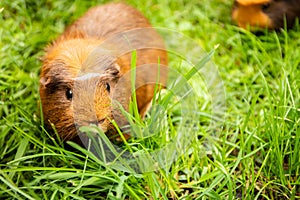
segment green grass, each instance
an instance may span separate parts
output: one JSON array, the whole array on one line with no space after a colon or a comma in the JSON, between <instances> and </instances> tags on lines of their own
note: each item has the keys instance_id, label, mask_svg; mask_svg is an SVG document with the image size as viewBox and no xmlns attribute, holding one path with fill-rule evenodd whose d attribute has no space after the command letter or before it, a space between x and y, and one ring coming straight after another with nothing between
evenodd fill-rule
<instances>
[{"instance_id":1,"label":"green grass","mask_svg":"<svg viewBox=\"0 0 300 200\"><path fill-rule=\"evenodd\" d=\"M43 54L43 48L63 31L65 27L85 12L89 7L104 2L74 1L16 1L1 0L0 5L0 163L0 199L180 199L300 199L300 41L299 37L300 31L299 27L289 31L274 32L270 31L258 36L239 29L231 24L230 15L231 2L223 0L199 1L132 1L127 1L143 12L150 20L154 26L170 28L183 33L192 38L208 52L219 44L211 60L217 66L224 85L226 97L226 117L223 124L212 130L205 119L199 121L195 135L188 149L174 162L155 171L139 174L125 172L110 167L87 151L73 143L68 145L58 141L55 136L47 134L40 119L38 87L41 63L39 59ZM209 91L196 89L203 83L203 74L193 76L189 82L197 95L201 96L197 104L199 112L210 112L211 102L206 102ZM158 146L163 146L168 139L162 134L158 137L147 141L131 140L127 142L134 151L145 150L151 152ZM181 114L179 108L175 106L169 112L167 119L169 136L177 133ZM175 59L171 65L183 74L187 72ZM150 124L152 118L148 117L146 122L135 125L138 130ZM206 146L208 134L211 142ZM178 46L185 42L177 40Z\"/></svg>"}]
</instances>

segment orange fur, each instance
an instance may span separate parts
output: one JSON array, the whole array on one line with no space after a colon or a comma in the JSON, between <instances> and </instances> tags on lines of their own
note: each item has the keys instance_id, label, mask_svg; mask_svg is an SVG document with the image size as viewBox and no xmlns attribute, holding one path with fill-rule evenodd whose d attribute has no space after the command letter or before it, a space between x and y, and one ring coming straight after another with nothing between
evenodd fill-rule
<instances>
[{"instance_id":1,"label":"orange fur","mask_svg":"<svg viewBox=\"0 0 300 200\"><path fill-rule=\"evenodd\" d=\"M68 64L68 69L72 74L72 75L76 76L81 68L84 62L95 48L101 44L101 40L91 39L81 39L77 38L73 39L71 38L67 40L65 40L55 44L54 46L48 47L47 52L43 60L48 62L47 64L55 63L55 62L59 61L63 61Z\"/></svg>"},{"instance_id":2,"label":"orange fur","mask_svg":"<svg viewBox=\"0 0 300 200\"><path fill-rule=\"evenodd\" d=\"M247 28L248 25L254 27L258 27L262 28L271 27L273 26L271 21L269 17L261 11L261 4L255 4L251 5L239 5L239 8L234 10L233 11L232 16L233 20L237 22L238 26L242 27L243 28Z\"/></svg>"},{"instance_id":3,"label":"orange fur","mask_svg":"<svg viewBox=\"0 0 300 200\"><path fill-rule=\"evenodd\" d=\"M237 0L237 1L240 5L247 6L255 5L260 4L260 5L265 3L269 3L272 1L270 0Z\"/></svg>"}]
</instances>

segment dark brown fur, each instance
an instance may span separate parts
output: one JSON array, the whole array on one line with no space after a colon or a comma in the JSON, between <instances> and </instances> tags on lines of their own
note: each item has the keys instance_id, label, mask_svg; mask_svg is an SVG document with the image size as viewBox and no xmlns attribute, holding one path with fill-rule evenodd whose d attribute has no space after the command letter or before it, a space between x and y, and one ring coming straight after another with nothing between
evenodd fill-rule
<instances>
[{"instance_id":1,"label":"dark brown fur","mask_svg":"<svg viewBox=\"0 0 300 200\"><path fill-rule=\"evenodd\" d=\"M43 61L40 83L40 93L45 123L49 127L51 123L55 126L62 139L67 140L74 139L77 134L76 125L87 125L92 123L96 124L109 134L115 130L109 120L113 118L112 95L119 96L121 103L128 110L128 96L123 97L122 94L116 94L120 89L116 90L115 87L120 77L130 70L131 58L131 52L123 55L117 58L103 56L98 59L92 60L89 66L103 66L102 75L82 80L79 78L85 70L91 70L93 67L87 69L83 68L84 64L93 51L108 38L112 37L118 33L139 28L150 28L151 26L148 20L139 12L130 6L120 3L116 4L112 3L90 9L87 13L67 28L63 34L51 45L47 49ZM149 37L138 37L132 42L144 46L150 45L154 42L158 43L162 49L145 49L137 50L137 66L149 63L157 63L159 57L161 64L167 65L167 57L162 40L155 30L151 28ZM147 85L137 89L137 94L138 108L142 117L145 113L153 97L154 85ZM158 70L154 70L138 78L142 80L147 79L147 76L155 76ZM72 100L66 97L66 92L74 89L76 85ZM128 92L131 88L126 86L123 90ZM107 84L111 87L109 92L107 88ZM117 49L117 44L113 44ZM162 80L163 85L166 80ZM89 98L94 95L92 100Z\"/></svg>"}]
</instances>

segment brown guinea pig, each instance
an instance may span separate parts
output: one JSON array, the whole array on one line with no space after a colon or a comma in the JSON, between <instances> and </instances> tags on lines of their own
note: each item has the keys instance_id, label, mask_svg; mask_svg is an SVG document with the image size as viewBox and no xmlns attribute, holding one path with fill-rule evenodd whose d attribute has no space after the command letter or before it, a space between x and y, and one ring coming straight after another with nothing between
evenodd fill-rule
<instances>
[{"instance_id":1,"label":"brown guinea pig","mask_svg":"<svg viewBox=\"0 0 300 200\"><path fill-rule=\"evenodd\" d=\"M165 66L167 65L167 54L165 50L163 41L159 34L152 28L149 22L140 12L125 4L121 3L112 3L92 8L85 14L66 29L59 38L46 48L46 52L43 59L43 63L40 76L40 93L44 120L47 127L54 125L62 140L72 140L77 137L78 133L78 126L95 124L110 136L116 132L111 122L118 114L112 106L112 100L118 99L127 111L131 92L130 84L125 84L122 78L123 84L118 84L121 79L131 68L131 58L133 49L137 47L136 54L136 63L137 69L146 64L152 63L159 63ZM149 106L154 94L155 84L140 84L136 91L137 104L139 113L143 117ZM159 68L155 67L146 69L143 73L137 73L137 80L145 81L148 77L156 77ZM161 75L160 83L164 86L166 77ZM121 37L123 33L126 35L125 40ZM127 45L126 39L130 40ZM120 122L122 126L126 123ZM130 81L127 77L125 80ZM128 48L132 45L132 49Z\"/></svg>"},{"instance_id":2,"label":"brown guinea pig","mask_svg":"<svg viewBox=\"0 0 300 200\"><path fill-rule=\"evenodd\" d=\"M250 29L253 28L264 28L273 29L277 30L284 27L286 22L287 28L292 28L294 25L297 18L300 19L300 0L235 0L232 11L232 18L239 26L246 29L248 25Z\"/></svg>"}]
</instances>

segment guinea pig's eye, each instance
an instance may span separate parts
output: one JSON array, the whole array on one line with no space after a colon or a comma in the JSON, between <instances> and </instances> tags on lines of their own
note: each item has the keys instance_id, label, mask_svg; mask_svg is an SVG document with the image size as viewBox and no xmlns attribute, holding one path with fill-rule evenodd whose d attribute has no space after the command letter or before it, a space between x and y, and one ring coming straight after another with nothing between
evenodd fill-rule
<instances>
[{"instance_id":1,"label":"guinea pig's eye","mask_svg":"<svg viewBox=\"0 0 300 200\"><path fill-rule=\"evenodd\" d=\"M110 92L110 87L109 83L106 83L105 86L107 91Z\"/></svg>"},{"instance_id":2,"label":"guinea pig's eye","mask_svg":"<svg viewBox=\"0 0 300 200\"><path fill-rule=\"evenodd\" d=\"M73 96L73 93L71 89L69 88L67 88L66 93L66 98L69 100L71 100Z\"/></svg>"},{"instance_id":3,"label":"guinea pig's eye","mask_svg":"<svg viewBox=\"0 0 300 200\"><path fill-rule=\"evenodd\" d=\"M266 11L270 6L270 3L266 3L261 6L262 11Z\"/></svg>"}]
</instances>

